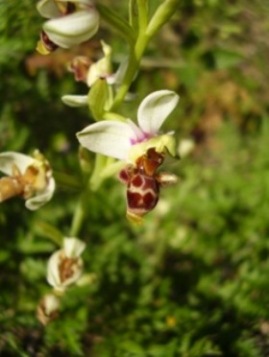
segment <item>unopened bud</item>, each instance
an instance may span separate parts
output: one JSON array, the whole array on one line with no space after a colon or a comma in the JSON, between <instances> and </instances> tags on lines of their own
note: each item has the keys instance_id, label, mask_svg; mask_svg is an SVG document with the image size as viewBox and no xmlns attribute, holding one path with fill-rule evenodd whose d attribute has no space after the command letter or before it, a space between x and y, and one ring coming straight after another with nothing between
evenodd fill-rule
<instances>
[{"instance_id":1,"label":"unopened bud","mask_svg":"<svg viewBox=\"0 0 269 357\"><path fill-rule=\"evenodd\" d=\"M60 301L58 297L57 297L53 294L47 294L42 298L37 307L37 319L44 325L46 325L53 320L57 318L59 313Z\"/></svg>"}]
</instances>

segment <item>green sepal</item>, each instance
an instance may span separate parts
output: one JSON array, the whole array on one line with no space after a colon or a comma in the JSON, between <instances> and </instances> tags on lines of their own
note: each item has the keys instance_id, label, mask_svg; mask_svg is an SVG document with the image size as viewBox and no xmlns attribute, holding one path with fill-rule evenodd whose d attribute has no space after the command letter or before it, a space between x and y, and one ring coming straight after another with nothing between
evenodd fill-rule
<instances>
[{"instance_id":1,"label":"green sepal","mask_svg":"<svg viewBox=\"0 0 269 357\"><path fill-rule=\"evenodd\" d=\"M132 28L127 21L120 17L117 13L106 6L105 5L97 4L96 6L99 12L105 21L119 33L131 46L135 43L135 34Z\"/></svg>"},{"instance_id":2,"label":"green sepal","mask_svg":"<svg viewBox=\"0 0 269 357\"><path fill-rule=\"evenodd\" d=\"M103 119L103 115L105 111L106 104L108 103L109 97L109 89L106 80L102 79L98 79L92 86L88 94L88 102L91 113L93 117L96 121L101 120Z\"/></svg>"}]
</instances>

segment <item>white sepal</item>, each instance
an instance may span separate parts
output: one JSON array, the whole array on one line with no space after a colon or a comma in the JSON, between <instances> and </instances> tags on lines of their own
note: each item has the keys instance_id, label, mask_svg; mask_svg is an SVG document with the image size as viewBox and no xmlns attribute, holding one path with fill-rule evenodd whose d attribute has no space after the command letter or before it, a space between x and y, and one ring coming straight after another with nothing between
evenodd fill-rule
<instances>
[{"instance_id":1,"label":"white sepal","mask_svg":"<svg viewBox=\"0 0 269 357\"><path fill-rule=\"evenodd\" d=\"M136 138L134 132L129 124L118 121L109 120L107 121L101 121L90 125L77 134L77 137L81 145L91 151L119 159L127 159L129 149L131 145L131 141Z\"/></svg>"},{"instance_id":2,"label":"white sepal","mask_svg":"<svg viewBox=\"0 0 269 357\"><path fill-rule=\"evenodd\" d=\"M0 154L0 172L3 172L4 174L9 176L13 175L14 164L18 169L22 173L26 170L28 166L32 165L36 161L33 157L25 155L20 153L14 152L5 152Z\"/></svg>"},{"instance_id":3,"label":"white sepal","mask_svg":"<svg viewBox=\"0 0 269 357\"><path fill-rule=\"evenodd\" d=\"M66 237L65 239L64 237L63 247L66 257L71 258L76 258L80 256L83 252L85 250L86 246L85 242L73 237Z\"/></svg>"},{"instance_id":4,"label":"white sepal","mask_svg":"<svg viewBox=\"0 0 269 357\"><path fill-rule=\"evenodd\" d=\"M175 92L168 90L160 90L152 93L145 98L140 105L138 109L138 123L140 127L144 132L153 136L157 134L159 130L163 123L176 106L179 100L179 96Z\"/></svg>"},{"instance_id":5,"label":"white sepal","mask_svg":"<svg viewBox=\"0 0 269 357\"><path fill-rule=\"evenodd\" d=\"M27 199L25 202L25 206L30 210L36 210L38 209L46 203L51 200L52 197L54 193L56 185L53 177L50 177L47 185L45 190L36 194L36 195L32 197Z\"/></svg>"},{"instance_id":6,"label":"white sepal","mask_svg":"<svg viewBox=\"0 0 269 357\"><path fill-rule=\"evenodd\" d=\"M65 48L69 48L87 40L93 36L97 32L99 24L99 13L94 9L86 11L78 11L68 15L61 17L49 20L43 25L43 29L46 33L51 41L60 47Z\"/></svg>"}]
</instances>

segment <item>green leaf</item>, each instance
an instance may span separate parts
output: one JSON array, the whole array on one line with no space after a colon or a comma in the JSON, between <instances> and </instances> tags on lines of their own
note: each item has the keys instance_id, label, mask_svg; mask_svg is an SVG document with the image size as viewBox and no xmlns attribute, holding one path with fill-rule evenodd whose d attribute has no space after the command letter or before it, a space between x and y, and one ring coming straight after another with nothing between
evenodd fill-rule
<instances>
[{"instance_id":1,"label":"green leaf","mask_svg":"<svg viewBox=\"0 0 269 357\"><path fill-rule=\"evenodd\" d=\"M66 173L57 171L53 171L53 174L56 181L57 186L62 188L63 189L67 189L76 191L80 191L82 182L81 181L79 178Z\"/></svg>"},{"instance_id":2,"label":"green leaf","mask_svg":"<svg viewBox=\"0 0 269 357\"><path fill-rule=\"evenodd\" d=\"M235 66L241 62L243 58L242 55L236 52L224 49L218 49L214 51L214 56L217 68L219 69L223 69L230 68L234 66Z\"/></svg>"},{"instance_id":3,"label":"green leaf","mask_svg":"<svg viewBox=\"0 0 269 357\"><path fill-rule=\"evenodd\" d=\"M35 222L35 224L33 230L36 234L43 236L49 239L54 242L60 246L62 245L63 238L63 234L55 227L48 223L40 220L40 221Z\"/></svg>"},{"instance_id":4,"label":"green leaf","mask_svg":"<svg viewBox=\"0 0 269 357\"><path fill-rule=\"evenodd\" d=\"M98 4L96 6L98 10L101 15L109 25L117 31L131 46L134 44L135 40L135 34L133 30L127 21L118 16L118 14L106 6L104 5Z\"/></svg>"}]
</instances>

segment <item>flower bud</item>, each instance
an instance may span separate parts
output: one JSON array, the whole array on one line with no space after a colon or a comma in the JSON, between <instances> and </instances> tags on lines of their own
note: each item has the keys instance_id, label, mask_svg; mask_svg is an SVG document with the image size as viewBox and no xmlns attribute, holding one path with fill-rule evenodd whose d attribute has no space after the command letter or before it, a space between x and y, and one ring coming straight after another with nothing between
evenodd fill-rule
<instances>
[{"instance_id":1,"label":"flower bud","mask_svg":"<svg viewBox=\"0 0 269 357\"><path fill-rule=\"evenodd\" d=\"M44 325L46 325L51 321L58 317L59 312L60 302L59 298L57 297L53 294L47 294L42 298L37 307L37 319Z\"/></svg>"}]
</instances>

